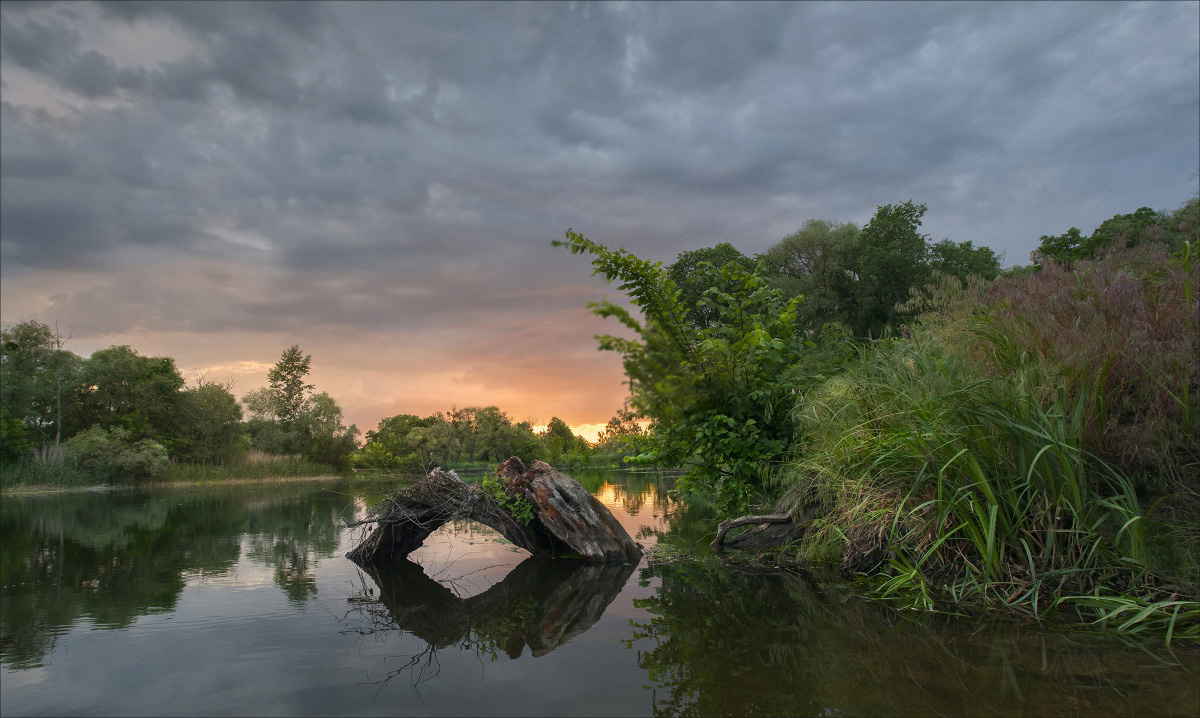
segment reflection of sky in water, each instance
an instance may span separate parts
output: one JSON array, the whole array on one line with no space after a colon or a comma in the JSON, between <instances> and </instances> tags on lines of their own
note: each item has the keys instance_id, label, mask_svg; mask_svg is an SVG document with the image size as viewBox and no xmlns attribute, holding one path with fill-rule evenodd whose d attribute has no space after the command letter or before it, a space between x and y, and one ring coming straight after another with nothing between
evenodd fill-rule
<instances>
[{"instance_id":1,"label":"reflection of sky in water","mask_svg":"<svg viewBox=\"0 0 1200 718\"><path fill-rule=\"evenodd\" d=\"M343 556L361 534L339 527L341 518L362 517L368 504L349 493L271 488L139 502L105 496L37 505L49 512L30 523L6 523L6 558L25 540L32 555L57 556L60 534L84 541L72 556L100 562L102 571L72 564L62 573L61 607L77 606L56 625L53 561L20 579L43 586L39 593L19 594L6 585L4 613L23 610L53 637L38 665L16 670L7 658L0 670L3 714L464 714L648 714L682 686L711 709L739 713L758 700L778 711L783 704L855 713L888 706L879 696L902 693L910 706L962 714L979 695L1008 712L1154 713L1195 706L1194 675L1156 665L1142 654L1099 641L1100 650L1072 647L1058 635L965 625L912 625L877 605L859 602L844 591L818 601L801 582L742 576L716 564L639 564L597 621L541 657L492 657L469 645L454 643L434 652L432 665L378 682L430 646L404 630L369 631L353 599L378 594L376 582ZM487 528L466 520L445 526L412 555L428 577L451 589L460 600L479 596L500 583L528 556ZM590 484L630 534L648 548L680 515L650 481L606 479ZM1062 697L1023 705L997 678L1010 669L1026 697ZM1177 651L1193 670L1200 667L1195 648ZM85 596L68 592L85 580L98 582ZM180 551L182 557L162 563L162 546ZM485 617L493 628L507 620L502 614ZM734 679L729 671L746 665L753 670ZM14 635L5 623L5 652Z\"/></svg>"}]
</instances>

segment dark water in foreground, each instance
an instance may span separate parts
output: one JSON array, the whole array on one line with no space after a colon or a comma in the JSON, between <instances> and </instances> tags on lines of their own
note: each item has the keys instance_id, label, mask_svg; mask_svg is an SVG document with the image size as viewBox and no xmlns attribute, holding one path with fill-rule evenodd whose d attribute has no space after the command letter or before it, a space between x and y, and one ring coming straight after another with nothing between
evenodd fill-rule
<instances>
[{"instance_id":1,"label":"dark water in foreground","mask_svg":"<svg viewBox=\"0 0 1200 718\"><path fill-rule=\"evenodd\" d=\"M357 537L341 523L361 515L386 487L364 489L333 481L212 488L2 498L0 518L0 711L5 715L747 715L1195 715L1200 713L1200 651L1192 644L1164 654L1160 644L1127 645L1115 639L903 614L855 596L851 585L789 573L755 576L727 569L703 548L708 517L689 515L666 498L664 485L651 478L611 473L575 476L604 501L635 538L678 558L626 567L598 567L535 561L475 523L437 532L406 567L367 573L342 557Z\"/></svg>"}]
</instances>

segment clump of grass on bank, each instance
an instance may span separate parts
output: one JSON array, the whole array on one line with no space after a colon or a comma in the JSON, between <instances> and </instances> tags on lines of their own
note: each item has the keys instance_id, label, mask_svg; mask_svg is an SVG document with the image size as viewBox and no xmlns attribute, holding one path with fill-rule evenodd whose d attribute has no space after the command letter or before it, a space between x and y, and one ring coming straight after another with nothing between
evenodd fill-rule
<instances>
[{"instance_id":1,"label":"clump of grass on bank","mask_svg":"<svg viewBox=\"0 0 1200 718\"><path fill-rule=\"evenodd\" d=\"M1082 404L1062 392L1046 397L1033 392L1041 382L1035 377L977 379L960 359L916 342L898 341L866 357L856 371L827 388L810 415L813 444L804 459L791 466L792 500L799 505L818 498L830 511L802 546L807 558L841 554L846 570L876 574L876 593L915 608L988 606L1045 618L1057 607L1073 607L1082 621L1105 620L1113 611L1143 627L1157 626L1178 636L1200 637L1200 614L1194 575L1150 572L1147 533L1152 529L1132 483L1117 470L1079 448L1084 426Z\"/></svg>"},{"instance_id":2,"label":"clump of grass on bank","mask_svg":"<svg viewBox=\"0 0 1200 718\"><path fill-rule=\"evenodd\" d=\"M45 462L30 459L17 462L0 464L0 488L5 489L40 486L75 487L102 485L108 482L108 474L81 467L73 461Z\"/></svg>"},{"instance_id":3,"label":"clump of grass on bank","mask_svg":"<svg viewBox=\"0 0 1200 718\"><path fill-rule=\"evenodd\" d=\"M1014 300L1018 287L993 292L1001 301L948 316L933 316L909 338L881 341L862 353L851 369L823 386L807 403L805 452L782 473L794 506L819 500L826 511L799 547L804 559L841 557L845 570L869 574L878 595L918 609L989 607L1045 618L1066 610L1073 620L1131 633L1200 638L1197 494L1185 478L1197 474L1196 365L1179 360L1195 343L1194 267L1158 257L1130 267L1110 259L1025 281L1045 284L1035 294L1045 301ZM1068 326L1073 312L1085 326L1083 333ZM1113 347L1139 353L1139 357L1113 356Z\"/></svg>"},{"instance_id":4,"label":"clump of grass on bank","mask_svg":"<svg viewBox=\"0 0 1200 718\"><path fill-rule=\"evenodd\" d=\"M61 451L0 466L0 484L4 489L38 486L66 488L108 484L125 485L141 485L169 482L196 482L338 475L338 470L328 465L305 460L299 455L277 455L251 450L231 461L221 464L191 464L170 462L151 476L126 474L97 463L88 464L78 461L66 452Z\"/></svg>"},{"instance_id":5,"label":"clump of grass on bank","mask_svg":"<svg viewBox=\"0 0 1200 718\"><path fill-rule=\"evenodd\" d=\"M163 482L181 482L214 481L237 479L261 479L285 477L325 476L341 473L330 466L305 460L298 456L281 456L263 455L263 459L233 462L219 465L171 463L155 480Z\"/></svg>"}]
</instances>

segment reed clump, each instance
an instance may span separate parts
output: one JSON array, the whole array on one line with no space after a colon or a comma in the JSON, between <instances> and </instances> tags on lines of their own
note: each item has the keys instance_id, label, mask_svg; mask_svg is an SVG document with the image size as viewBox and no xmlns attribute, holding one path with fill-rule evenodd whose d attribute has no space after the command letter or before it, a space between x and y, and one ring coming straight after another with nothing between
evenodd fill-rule
<instances>
[{"instance_id":1,"label":"reed clump","mask_svg":"<svg viewBox=\"0 0 1200 718\"><path fill-rule=\"evenodd\" d=\"M920 609L998 608L1042 619L1057 616L1128 632L1200 639L1200 609L1196 555L1200 546L1195 478L1200 469L1197 438L1196 273L1187 248L1173 259L1152 246L1066 268L1050 266L1038 273L973 288L929 314L904 337L881 341L862 351L849 369L817 389L801 406L806 443L780 475L794 507L820 500L826 514L813 524L800 547L801 558L812 560L841 554L844 570L868 575L877 595Z\"/></svg>"}]
</instances>

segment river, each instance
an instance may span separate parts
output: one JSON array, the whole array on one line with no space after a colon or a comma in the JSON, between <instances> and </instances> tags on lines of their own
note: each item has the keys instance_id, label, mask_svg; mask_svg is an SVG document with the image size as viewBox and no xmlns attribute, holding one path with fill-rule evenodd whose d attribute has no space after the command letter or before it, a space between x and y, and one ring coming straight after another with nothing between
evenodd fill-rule
<instances>
[{"instance_id":1,"label":"river","mask_svg":"<svg viewBox=\"0 0 1200 718\"><path fill-rule=\"evenodd\" d=\"M669 496L670 479L622 472L574 473L652 554L635 566L602 568L532 559L485 527L463 521L435 532L408 564L382 571L364 571L343 557L360 534L344 524L363 516L390 486L342 480L5 496L0 506L0 710L5 715L972 715L1195 715L1200 713L1200 647L1187 643L1165 651L1161 643L1047 630L1027 624L898 612L859 595L853 584L823 573L751 572L724 565L706 546L713 518L676 504Z\"/></svg>"}]
</instances>

